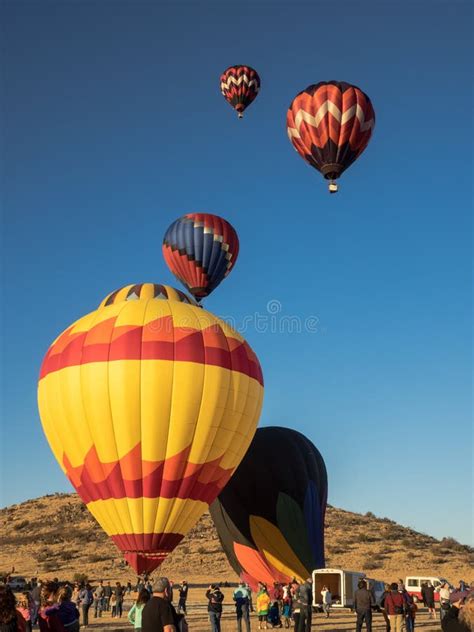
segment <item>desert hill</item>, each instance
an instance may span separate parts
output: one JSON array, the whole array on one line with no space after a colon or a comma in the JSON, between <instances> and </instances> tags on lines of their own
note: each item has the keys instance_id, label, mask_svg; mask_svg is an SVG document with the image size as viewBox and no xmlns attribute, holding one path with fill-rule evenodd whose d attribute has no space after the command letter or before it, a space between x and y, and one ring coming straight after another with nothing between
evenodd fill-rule
<instances>
[{"instance_id":1,"label":"desert hill","mask_svg":"<svg viewBox=\"0 0 474 632\"><path fill-rule=\"evenodd\" d=\"M54 494L32 500L0 510L0 572L8 572L14 565L16 574L27 576L56 576L62 579L72 579L75 573L86 573L90 579L133 580L133 572L123 564L121 555L103 532L76 494ZM370 576L378 579L391 580L410 574L426 574L445 577L454 583L462 578L471 580L474 557L472 548L461 544L451 538L437 539L402 526L386 518L378 518L370 513L363 515L329 507L326 519L326 565L364 571ZM177 580L187 578L189 582L235 581L236 577L228 563L222 550L210 516L207 512L162 566L162 573Z\"/></svg>"}]
</instances>

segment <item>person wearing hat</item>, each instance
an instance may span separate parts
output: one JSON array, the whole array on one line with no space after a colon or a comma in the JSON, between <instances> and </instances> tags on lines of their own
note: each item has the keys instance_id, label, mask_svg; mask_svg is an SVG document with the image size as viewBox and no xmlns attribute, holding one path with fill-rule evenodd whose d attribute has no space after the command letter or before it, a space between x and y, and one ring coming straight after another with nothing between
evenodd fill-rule
<instances>
[{"instance_id":1,"label":"person wearing hat","mask_svg":"<svg viewBox=\"0 0 474 632\"><path fill-rule=\"evenodd\" d=\"M165 577L161 577L153 583L153 596L146 604L142 611L141 624L142 632L176 632L176 628L177 614L169 599L169 595L171 589L169 580Z\"/></svg>"},{"instance_id":2,"label":"person wearing hat","mask_svg":"<svg viewBox=\"0 0 474 632\"><path fill-rule=\"evenodd\" d=\"M208 600L208 612L211 625L211 632L221 632L220 622L222 611L222 603L224 599L224 596L220 589L218 584L211 584L206 592L206 596Z\"/></svg>"}]
</instances>

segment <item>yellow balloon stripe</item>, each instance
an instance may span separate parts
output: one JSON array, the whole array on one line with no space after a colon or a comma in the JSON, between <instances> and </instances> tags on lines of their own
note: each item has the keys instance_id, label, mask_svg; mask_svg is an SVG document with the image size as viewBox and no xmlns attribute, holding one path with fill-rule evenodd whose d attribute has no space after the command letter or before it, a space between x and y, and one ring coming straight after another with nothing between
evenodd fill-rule
<instances>
[{"instance_id":1,"label":"yellow balloon stripe","mask_svg":"<svg viewBox=\"0 0 474 632\"><path fill-rule=\"evenodd\" d=\"M117 535L129 533L180 533L185 534L208 508L207 503L186 499L170 499L157 497L159 498L119 499L112 499L93 501L86 506L109 535ZM124 519L119 529L114 518L110 519L111 515L115 516L122 515ZM175 519L176 514L184 514L178 525Z\"/></svg>"},{"instance_id":2,"label":"yellow balloon stripe","mask_svg":"<svg viewBox=\"0 0 474 632\"><path fill-rule=\"evenodd\" d=\"M290 547L288 543L278 528L264 518L257 516L250 516L249 520L251 533L253 539L258 548L265 556L272 565L279 571L291 577L294 576L300 580L305 580L308 576L309 571L304 566Z\"/></svg>"}]
</instances>

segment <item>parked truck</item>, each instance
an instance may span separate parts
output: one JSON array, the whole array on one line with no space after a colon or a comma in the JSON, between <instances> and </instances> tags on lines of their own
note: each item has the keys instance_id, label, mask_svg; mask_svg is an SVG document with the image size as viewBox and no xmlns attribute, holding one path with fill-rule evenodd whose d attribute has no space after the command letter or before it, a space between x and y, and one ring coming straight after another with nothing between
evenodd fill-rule
<instances>
[{"instance_id":1,"label":"parked truck","mask_svg":"<svg viewBox=\"0 0 474 632\"><path fill-rule=\"evenodd\" d=\"M332 608L353 608L354 604L354 594L357 589L358 582L366 577L365 573L338 569L325 568L314 570L312 574L313 602L313 607L318 607L322 602L321 592L324 586L328 588L332 596Z\"/></svg>"}]
</instances>

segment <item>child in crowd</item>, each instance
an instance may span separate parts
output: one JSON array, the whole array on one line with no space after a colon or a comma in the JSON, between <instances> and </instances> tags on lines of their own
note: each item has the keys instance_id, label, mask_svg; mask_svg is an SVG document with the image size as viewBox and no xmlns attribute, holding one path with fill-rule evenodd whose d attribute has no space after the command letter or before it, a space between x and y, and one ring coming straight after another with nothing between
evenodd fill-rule
<instances>
[{"instance_id":1,"label":"child in crowd","mask_svg":"<svg viewBox=\"0 0 474 632\"><path fill-rule=\"evenodd\" d=\"M111 614L112 618L115 618L117 615L117 598L115 594L116 593L112 593L110 600Z\"/></svg>"}]
</instances>

